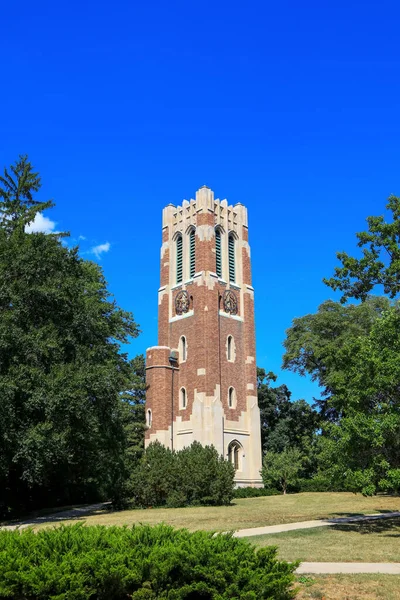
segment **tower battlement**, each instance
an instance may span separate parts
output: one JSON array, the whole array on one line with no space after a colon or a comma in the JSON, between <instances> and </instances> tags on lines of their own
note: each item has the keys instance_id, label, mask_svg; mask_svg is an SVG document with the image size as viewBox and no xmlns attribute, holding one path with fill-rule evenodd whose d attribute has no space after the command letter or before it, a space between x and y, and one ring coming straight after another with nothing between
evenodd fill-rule
<instances>
[{"instance_id":1,"label":"tower battlement","mask_svg":"<svg viewBox=\"0 0 400 600\"><path fill-rule=\"evenodd\" d=\"M170 448L180 449L196 440L204 444L213 444L219 452L235 464L237 485L258 485L260 481L261 458L260 419L257 401L254 318L254 291L251 284L250 248L248 242L247 208L242 204L229 205L227 200L214 199L214 192L204 185L196 193L196 198L176 206L170 204L163 209L160 270L158 346L147 349L147 380L146 413L147 421L146 444L157 439Z\"/></svg>"}]
</instances>

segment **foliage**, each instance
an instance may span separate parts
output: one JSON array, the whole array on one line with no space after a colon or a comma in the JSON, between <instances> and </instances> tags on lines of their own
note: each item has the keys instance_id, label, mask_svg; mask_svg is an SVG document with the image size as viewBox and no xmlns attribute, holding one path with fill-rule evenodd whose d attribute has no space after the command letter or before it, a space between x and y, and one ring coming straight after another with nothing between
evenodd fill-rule
<instances>
[{"instance_id":1,"label":"foliage","mask_svg":"<svg viewBox=\"0 0 400 600\"><path fill-rule=\"evenodd\" d=\"M178 483L179 474L177 468L176 453L172 451L157 441L148 446L139 462L136 466L131 476L130 483L134 504L145 507L161 506L166 504L169 494L179 488Z\"/></svg>"},{"instance_id":2,"label":"foliage","mask_svg":"<svg viewBox=\"0 0 400 600\"><path fill-rule=\"evenodd\" d=\"M343 407L333 401L336 393L336 385L341 373L343 361L341 354L343 348L350 343L368 335L375 321L381 317L382 313L390 307L390 301L383 297L369 297L362 305L345 305L329 300L319 306L317 313L294 319L291 327L287 330L284 345L286 351L283 358L283 368L293 371L303 376L307 374L323 388L323 399L317 402L321 410L323 418L334 421L340 417Z\"/></svg>"},{"instance_id":3,"label":"foliage","mask_svg":"<svg viewBox=\"0 0 400 600\"><path fill-rule=\"evenodd\" d=\"M124 429L125 451L121 455L121 467L116 473L113 481L111 499L113 504L113 508L120 509L127 507L130 501L131 489L129 478L134 468L144 452L144 440L146 427L145 418L145 396L146 390L145 367L145 359L144 355L138 355L130 361L131 375L130 388L120 394L120 408L122 423Z\"/></svg>"},{"instance_id":4,"label":"foliage","mask_svg":"<svg viewBox=\"0 0 400 600\"><path fill-rule=\"evenodd\" d=\"M276 376L271 372L267 374L264 369L257 368L258 382L258 401L260 409L262 446L264 452L272 452L279 453L288 448L297 448L307 458L303 462L303 477L311 477L316 468L315 457L316 436L320 421L320 414L304 400L292 401L290 391L285 384L275 387L271 386L270 382L276 380Z\"/></svg>"},{"instance_id":5,"label":"foliage","mask_svg":"<svg viewBox=\"0 0 400 600\"><path fill-rule=\"evenodd\" d=\"M246 498L263 497L279 495L282 493L274 488L266 488L244 487L239 487L234 490L233 494L233 498Z\"/></svg>"},{"instance_id":6,"label":"foliage","mask_svg":"<svg viewBox=\"0 0 400 600\"><path fill-rule=\"evenodd\" d=\"M286 448L282 453L267 452L264 457L262 471L262 478L265 486L277 487L283 491L283 495L287 493L288 486L296 484L299 479L299 475L303 466L304 458L301 453L297 448Z\"/></svg>"},{"instance_id":7,"label":"foliage","mask_svg":"<svg viewBox=\"0 0 400 600\"><path fill-rule=\"evenodd\" d=\"M368 217L368 231L356 234L364 254L360 260L343 253L337 254L343 266L335 270L335 277L325 281L331 288L342 290L341 304L331 301L323 303L316 314L295 319L287 334L283 366L302 375L308 374L323 387L323 398L319 403L323 419L317 452L319 468L318 476L324 478L337 488L359 491L366 495L374 494L379 490L398 491L400 480L400 333L400 307L390 302L400 291L400 200L392 195L387 206L392 214L392 222L386 223L383 217ZM381 285L387 297L372 297L367 294L377 285ZM361 304L342 306L349 297L361 300Z\"/></svg>"},{"instance_id":8,"label":"foliage","mask_svg":"<svg viewBox=\"0 0 400 600\"><path fill-rule=\"evenodd\" d=\"M123 392L120 396L122 407L125 430L127 442L127 453L130 460L131 464L135 464L138 459L142 456L144 449L144 436L146 428L145 417L146 376L145 375L145 359L144 355L138 355L130 361L131 371L131 380L129 389Z\"/></svg>"},{"instance_id":9,"label":"foliage","mask_svg":"<svg viewBox=\"0 0 400 600\"><path fill-rule=\"evenodd\" d=\"M4 169L4 176L0 176L0 227L9 233L13 232L17 228L23 231L27 225L34 220L36 214L54 206L52 201L43 202L39 201L34 198L34 193L39 191L41 187L41 179L38 173L34 171L32 165L29 161L27 155L21 155L14 165Z\"/></svg>"},{"instance_id":10,"label":"foliage","mask_svg":"<svg viewBox=\"0 0 400 600\"><path fill-rule=\"evenodd\" d=\"M199 531L194 533L164 525L153 527L144 525L128 528L85 527L77 525L41 531L36 534L31 531L0 532L0 598L17 598L21 600L122 600L128 598L139 600L212 598L222 600L233 598L245 600L267 599L272 600L288 600L295 596L292 585L294 580L293 571L297 565L276 560L276 548L268 547L256 550L250 543L227 534L217 534Z\"/></svg>"},{"instance_id":11,"label":"foliage","mask_svg":"<svg viewBox=\"0 0 400 600\"><path fill-rule=\"evenodd\" d=\"M397 491L399 488L400 456L400 309L397 305L384 312L381 318L375 321L369 335L347 342L338 355L339 367L332 378L335 389L334 405L344 414L339 424L329 426L326 431L331 441L325 443L326 448L321 457L336 478L342 472L348 488L366 494L374 493L378 490ZM335 465L329 456L333 447L335 451Z\"/></svg>"},{"instance_id":12,"label":"foliage","mask_svg":"<svg viewBox=\"0 0 400 600\"><path fill-rule=\"evenodd\" d=\"M348 491L345 485L343 482L343 478L336 480L330 477L325 473L320 472L309 479L299 479L296 484L297 492L337 492Z\"/></svg>"},{"instance_id":13,"label":"foliage","mask_svg":"<svg viewBox=\"0 0 400 600\"><path fill-rule=\"evenodd\" d=\"M400 369L400 314L398 305L392 306L387 298L371 297L359 305L343 305L330 301L323 303L316 314L296 319L288 331L285 346L284 366L301 374L307 373L324 388L324 399L319 402L326 421L321 423L322 433L318 441L317 456L319 475L330 481L330 489L346 489L371 494L379 490L396 491L398 487L396 473L400 466Z\"/></svg>"},{"instance_id":14,"label":"foliage","mask_svg":"<svg viewBox=\"0 0 400 600\"><path fill-rule=\"evenodd\" d=\"M334 277L323 281L334 290L340 290L343 294L340 302L345 303L349 298L353 298L364 301L376 285L383 286L384 293L391 299L395 298L400 292L400 198L392 195L388 200L386 207L391 213L392 221L387 223L382 216L371 216L367 218L368 230L356 234L358 239L358 246L363 249L361 258L354 258L343 252L338 253L337 258L342 262L342 267L336 267Z\"/></svg>"},{"instance_id":15,"label":"foliage","mask_svg":"<svg viewBox=\"0 0 400 600\"><path fill-rule=\"evenodd\" d=\"M25 232L25 227L46 204L34 201L33 195L40 187L40 179L24 156L11 170L14 175L13 184L8 171L1 180L0 211L3 217L0 228L0 514L13 513L33 508L88 500L108 495L115 481L121 478L126 444L121 412L120 393L132 385L132 369L126 355L120 353L120 345L139 332L131 314L120 309L109 293L103 273L98 265L79 257L77 248L70 249L61 244L59 236Z\"/></svg>"},{"instance_id":16,"label":"foliage","mask_svg":"<svg viewBox=\"0 0 400 600\"><path fill-rule=\"evenodd\" d=\"M167 505L173 507L188 505L228 505L233 497L234 479L234 470L233 465L219 456L217 450L211 446L203 447L200 443L196 442L180 451L173 451L154 441L146 450L140 462L134 470L131 479L131 486L134 503L142 507Z\"/></svg>"}]
</instances>

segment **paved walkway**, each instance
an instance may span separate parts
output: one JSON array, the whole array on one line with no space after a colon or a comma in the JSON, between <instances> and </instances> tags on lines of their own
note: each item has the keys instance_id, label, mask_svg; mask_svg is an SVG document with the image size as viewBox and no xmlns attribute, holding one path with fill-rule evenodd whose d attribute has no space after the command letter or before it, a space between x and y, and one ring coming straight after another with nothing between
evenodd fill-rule
<instances>
[{"instance_id":1,"label":"paved walkway","mask_svg":"<svg viewBox=\"0 0 400 600\"><path fill-rule=\"evenodd\" d=\"M67 520L80 518L81 516L94 513L105 509L112 503L108 502L104 502L95 504L72 508L67 510L62 511L37 517L18 522L11 525L4 526L0 526L0 530L6 530L23 529L33 525L44 523L58 522Z\"/></svg>"},{"instance_id":2,"label":"paved walkway","mask_svg":"<svg viewBox=\"0 0 400 600\"><path fill-rule=\"evenodd\" d=\"M305 529L338 525L345 523L351 523L400 517L400 512L392 512L388 513L362 515L350 517L346 517L318 520L305 521L286 524L282 524L269 526L244 529L239 530L234 533L234 537L249 537L261 535L281 533L284 532Z\"/></svg>"},{"instance_id":3,"label":"paved walkway","mask_svg":"<svg viewBox=\"0 0 400 600\"><path fill-rule=\"evenodd\" d=\"M296 571L297 574L336 574L340 573L349 574L354 574L377 573L395 575L400 575L400 563L347 563L333 563L303 562Z\"/></svg>"}]
</instances>

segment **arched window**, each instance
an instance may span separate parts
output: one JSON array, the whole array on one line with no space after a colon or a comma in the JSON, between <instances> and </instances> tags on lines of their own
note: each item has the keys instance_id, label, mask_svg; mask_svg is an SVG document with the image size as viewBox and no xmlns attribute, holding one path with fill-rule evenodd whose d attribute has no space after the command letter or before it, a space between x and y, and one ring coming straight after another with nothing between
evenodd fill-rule
<instances>
[{"instance_id":1,"label":"arched window","mask_svg":"<svg viewBox=\"0 0 400 600\"><path fill-rule=\"evenodd\" d=\"M180 341L180 361L182 362L186 361L187 355L187 347L186 340L185 336L181 336Z\"/></svg>"},{"instance_id":2,"label":"arched window","mask_svg":"<svg viewBox=\"0 0 400 600\"><path fill-rule=\"evenodd\" d=\"M228 243L229 268L229 279L231 282L235 282L235 239L233 234L229 234Z\"/></svg>"},{"instance_id":3,"label":"arched window","mask_svg":"<svg viewBox=\"0 0 400 600\"><path fill-rule=\"evenodd\" d=\"M187 405L187 396L186 391L184 387L183 386L180 390L180 407L181 409L185 409Z\"/></svg>"},{"instance_id":4,"label":"arched window","mask_svg":"<svg viewBox=\"0 0 400 600\"><path fill-rule=\"evenodd\" d=\"M152 424L152 413L150 409L148 409L147 414L147 426L150 428Z\"/></svg>"},{"instance_id":5,"label":"arched window","mask_svg":"<svg viewBox=\"0 0 400 600\"><path fill-rule=\"evenodd\" d=\"M182 282L183 272L183 248L182 237L180 234L176 239L176 283L180 283Z\"/></svg>"},{"instance_id":6,"label":"arched window","mask_svg":"<svg viewBox=\"0 0 400 600\"><path fill-rule=\"evenodd\" d=\"M230 335L229 334L227 341L227 355L228 361L233 361L233 337Z\"/></svg>"},{"instance_id":7,"label":"arched window","mask_svg":"<svg viewBox=\"0 0 400 600\"><path fill-rule=\"evenodd\" d=\"M222 264L221 243L221 233L220 229L216 229L215 233L216 253L216 272L217 276L221 278L222 276Z\"/></svg>"},{"instance_id":8,"label":"arched window","mask_svg":"<svg viewBox=\"0 0 400 600\"><path fill-rule=\"evenodd\" d=\"M189 236L189 263L190 278L193 278L195 274L196 270L195 248L196 244L195 243L195 230L191 229Z\"/></svg>"},{"instance_id":9,"label":"arched window","mask_svg":"<svg viewBox=\"0 0 400 600\"><path fill-rule=\"evenodd\" d=\"M236 404L236 393L234 388L232 387L230 387L228 391L228 404L229 408L235 408Z\"/></svg>"},{"instance_id":10,"label":"arched window","mask_svg":"<svg viewBox=\"0 0 400 600\"><path fill-rule=\"evenodd\" d=\"M240 469L240 463L242 448L238 442L234 441L229 444L228 449L228 459L233 465L236 471Z\"/></svg>"}]
</instances>

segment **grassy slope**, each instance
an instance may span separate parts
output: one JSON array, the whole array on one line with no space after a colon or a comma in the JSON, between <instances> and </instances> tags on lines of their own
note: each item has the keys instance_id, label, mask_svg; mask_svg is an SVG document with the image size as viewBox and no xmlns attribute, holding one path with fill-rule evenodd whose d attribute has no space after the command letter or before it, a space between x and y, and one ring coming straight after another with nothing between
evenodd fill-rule
<instances>
[{"instance_id":1,"label":"grassy slope","mask_svg":"<svg viewBox=\"0 0 400 600\"><path fill-rule=\"evenodd\" d=\"M400 517L378 521L370 521L363 523L345 524L324 528L301 530L272 535L266 535L248 538L250 542L260 546L275 545L279 547L279 557L290 561L295 560L318 562L400 562Z\"/></svg>"},{"instance_id":2,"label":"grassy slope","mask_svg":"<svg viewBox=\"0 0 400 600\"><path fill-rule=\"evenodd\" d=\"M235 500L233 505L226 507L193 507L177 509L157 509L135 510L116 512L105 512L80 518L89 524L119 525L130 524L141 522L153 524L163 522L179 527L185 527L191 530L199 529L224 531L237 529L331 517L396 510L400 510L400 497L380 496L367 498L349 493L304 493L284 496L278 496Z\"/></svg>"},{"instance_id":3,"label":"grassy slope","mask_svg":"<svg viewBox=\"0 0 400 600\"><path fill-rule=\"evenodd\" d=\"M316 576L299 578L297 586L300 590L296 600L366 600L399 600L399 576L393 575L370 575L334 575Z\"/></svg>"}]
</instances>

